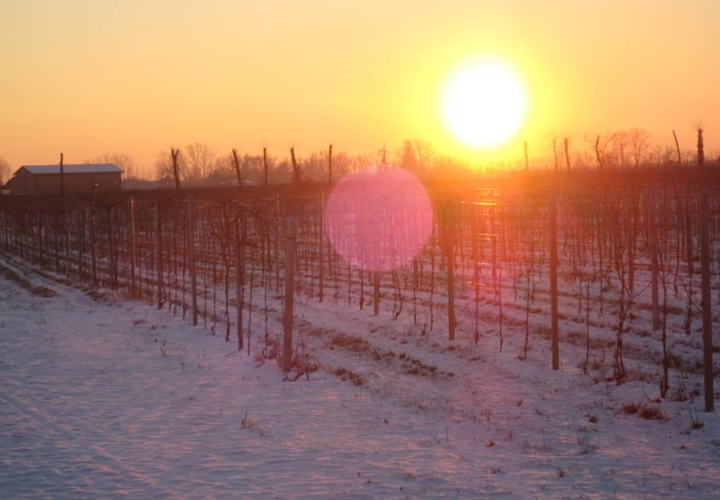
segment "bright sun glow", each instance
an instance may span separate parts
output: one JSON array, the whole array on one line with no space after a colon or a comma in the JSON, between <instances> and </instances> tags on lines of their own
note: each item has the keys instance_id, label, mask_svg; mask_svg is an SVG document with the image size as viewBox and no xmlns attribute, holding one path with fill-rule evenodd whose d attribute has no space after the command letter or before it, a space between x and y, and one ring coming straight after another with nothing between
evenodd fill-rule
<instances>
[{"instance_id":1,"label":"bright sun glow","mask_svg":"<svg viewBox=\"0 0 720 500\"><path fill-rule=\"evenodd\" d=\"M458 139L469 145L486 148L498 145L513 137L524 123L528 113L529 102L527 92L522 77L511 64L502 59L494 57L483 57L469 60L455 68L448 77L442 96L442 111L447 126Z\"/></svg>"}]
</instances>

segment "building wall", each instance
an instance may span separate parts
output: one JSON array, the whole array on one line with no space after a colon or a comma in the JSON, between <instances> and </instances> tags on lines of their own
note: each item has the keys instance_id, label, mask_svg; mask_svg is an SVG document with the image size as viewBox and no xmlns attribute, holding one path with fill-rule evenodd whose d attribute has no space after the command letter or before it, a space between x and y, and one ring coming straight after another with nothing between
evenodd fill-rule
<instances>
[{"instance_id":1,"label":"building wall","mask_svg":"<svg viewBox=\"0 0 720 500\"><path fill-rule=\"evenodd\" d=\"M110 172L108 173L64 174L64 194L93 193L105 193L121 190L121 173ZM28 172L20 172L7 184L11 194L23 195L46 194L59 195L61 191L60 184L60 175L51 174L35 175Z\"/></svg>"}]
</instances>

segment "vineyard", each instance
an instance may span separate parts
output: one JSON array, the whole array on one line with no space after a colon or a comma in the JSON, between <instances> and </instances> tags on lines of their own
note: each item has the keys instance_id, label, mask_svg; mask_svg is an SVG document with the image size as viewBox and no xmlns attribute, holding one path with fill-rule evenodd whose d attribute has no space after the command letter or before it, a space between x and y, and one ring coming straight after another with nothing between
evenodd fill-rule
<instances>
[{"instance_id":1,"label":"vineyard","mask_svg":"<svg viewBox=\"0 0 720 500\"><path fill-rule=\"evenodd\" d=\"M349 264L327 238L334 222L326 220L325 206L332 186L309 186L302 190L189 190L140 192L93 198L4 198L0 200L0 249L4 274L23 268L88 290L112 292L131 299L150 302L236 344L239 351L260 345L265 356L280 358L282 337L295 327L294 358L285 360L284 369L300 376L323 362L301 347L305 336L324 336L338 346L363 346L364 339L343 337L341 331L326 332L306 319L285 314L294 307L353 310L400 324L404 341L428 341L458 353L513 352L521 361L531 357L548 363L547 370L560 368L559 352L571 351L576 367L596 382L643 381L659 388L661 397L679 400L700 395L704 383L706 408L713 403L712 382L720 371L712 362L713 345L720 346L713 309L720 310L720 184L714 172L678 171L613 172L602 177L595 173L513 175L456 186L428 186L434 216L428 241L408 265L377 271ZM387 353L377 349L368 353L381 358ZM453 376L430 370L432 376Z\"/></svg>"}]
</instances>

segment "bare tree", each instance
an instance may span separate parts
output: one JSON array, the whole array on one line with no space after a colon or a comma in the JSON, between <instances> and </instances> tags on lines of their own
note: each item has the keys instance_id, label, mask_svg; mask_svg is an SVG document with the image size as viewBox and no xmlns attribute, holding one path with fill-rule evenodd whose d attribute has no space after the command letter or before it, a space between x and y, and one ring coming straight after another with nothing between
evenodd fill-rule
<instances>
[{"instance_id":1,"label":"bare tree","mask_svg":"<svg viewBox=\"0 0 720 500\"><path fill-rule=\"evenodd\" d=\"M311 153L309 157L299 160L300 168L305 178L314 181L321 181L327 178L328 174L328 156L329 150L320 150Z\"/></svg>"},{"instance_id":2,"label":"bare tree","mask_svg":"<svg viewBox=\"0 0 720 500\"><path fill-rule=\"evenodd\" d=\"M416 139L413 143L415 150L417 161L417 166L420 173L428 171L431 167L432 160L434 156L434 151L432 145L428 140Z\"/></svg>"},{"instance_id":3,"label":"bare tree","mask_svg":"<svg viewBox=\"0 0 720 500\"><path fill-rule=\"evenodd\" d=\"M402 146L396 153L400 167L413 173L417 172L419 163L416 154L412 140L404 140Z\"/></svg>"},{"instance_id":4,"label":"bare tree","mask_svg":"<svg viewBox=\"0 0 720 500\"><path fill-rule=\"evenodd\" d=\"M629 146L634 166L639 167L645 158L651 146L649 133L644 129L633 128L626 132L627 145Z\"/></svg>"},{"instance_id":5,"label":"bare tree","mask_svg":"<svg viewBox=\"0 0 720 500\"><path fill-rule=\"evenodd\" d=\"M186 167L187 171L186 180L191 183L201 183L205 180L207 176L212 170L216 163L217 153L215 149L203 143L195 143L187 145L185 154L186 160Z\"/></svg>"},{"instance_id":6,"label":"bare tree","mask_svg":"<svg viewBox=\"0 0 720 500\"><path fill-rule=\"evenodd\" d=\"M290 182L292 178L292 165L287 157L281 160L276 157L268 155L266 159L268 167L268 183L282 184Z\"/></svg>"},{"instance_id":7,"label":"bare tree","mask_svg":"<svg viewBox=\"0 0 720 500\"><path fill-rule=\"evenodd\" d=\"M206 182L210 184L227 183L237 183L239 177L244 185L253 183L262 183L264 172L263 155L240 154L236 149L234 155L232 152L217 158L211 170L206 178ZM272 163L273 159L268 159ZM240 171L238 174L238 167Z\"/></svg>"},{"instance_id":8,"label":"bare tree","mask_svg":"<svg viewBox=\"0 0 720 500\"><path fill-rule=\"evenodd\" d=\"M340 151L333 151L332 159L333 173L333 179L339 179L351 172L353 170L354 160L348 153Z\"/></svg>"},{"instance_id":9,"label":"bare tree","mask_svg":"<svg viewBox=\"0 0 720 500\"><path fill-rule=\"evenodd\" d=\"M136 166L134 158L130 155L123 153L106 153L87 160L86 163L109 163L114 164L123 170L126 179L132 178L136 178Z\"/></svg>"},{"instance_id":10,"label":"bare tree","mask_svg":"<svg viewBox=\"0 0 720 500\"><path fill-rule=\"evenodd\" d=\"M626 152L628 145L628 134L624 131L617 131L612 134L609 140L609 146L620 168L626 167Z\"/></svg>"},{"instance_id":11,"label":"bare tree","mask_svg":"<svg viewBox=\"0 0 720 500\"><path fill-rule=\"evenodd\" d=\"M664 146L657 144L651 147L646 157L651 164L656 165L668 165L672 164L675 160L675 152L672 147L667 145Z\"/></svg>"},{"instance_id":12,"label":"bare tree","mask_svg":"<svg viewBox=\"0 0 720 500\"><path fill-rule=\"evenodd\" d=\"M260 184L264 177L264 160L262 155L256 155L244 154L241 160L242 175L245 182L252 181ZM272 163L275 159L270 159Z\"/></svg>"}]
</instances>

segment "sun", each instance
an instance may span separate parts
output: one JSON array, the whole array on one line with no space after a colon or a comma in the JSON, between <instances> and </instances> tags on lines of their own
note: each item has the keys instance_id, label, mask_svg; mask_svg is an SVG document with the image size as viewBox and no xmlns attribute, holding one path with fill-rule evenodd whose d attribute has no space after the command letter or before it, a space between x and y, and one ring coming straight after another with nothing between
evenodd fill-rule
<instances>
[{"instance_id":1,"label":"sun","mask_svg":"<svg viewBox=\"0 0 720 500\"><path fill-rule=\"evenodd\" d=\"M483 148L498 146L513 137L522 126L527 118L529 107L528 93L521 75L511 64L502 58L488 56L473 58L460 64L451 71L443 88L441 110L446 125L456 138L468 145Z\"/></svg>"}]
</instances>

